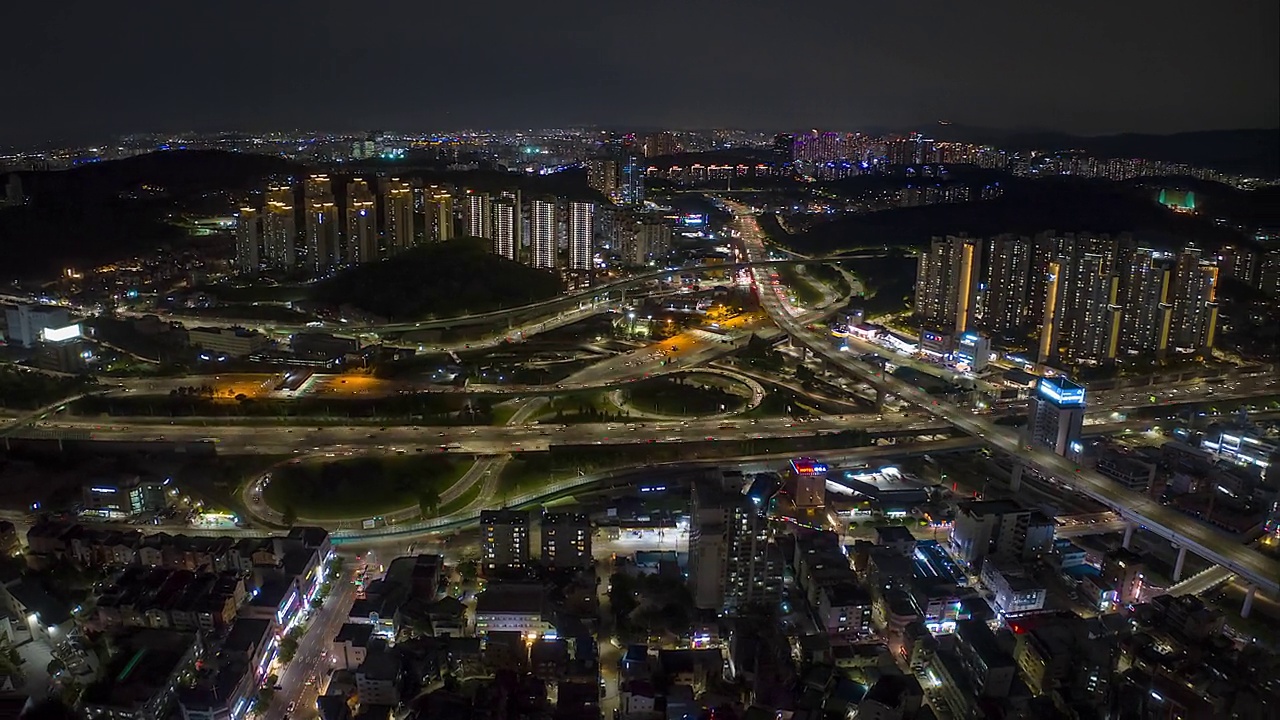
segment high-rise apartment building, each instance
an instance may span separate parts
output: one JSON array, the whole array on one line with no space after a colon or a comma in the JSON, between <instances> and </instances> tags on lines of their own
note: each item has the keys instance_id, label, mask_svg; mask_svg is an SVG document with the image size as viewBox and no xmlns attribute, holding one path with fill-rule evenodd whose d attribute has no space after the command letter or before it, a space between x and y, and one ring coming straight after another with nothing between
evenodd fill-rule
<instances>
[{"instance_id":1,"label":"high-rise apartment building","mask_svg":"<svg viewBox=\"0 0 1280 720\"><path fill-rule=\"evenodd\" d=\"M1239 245L1229 245L1221 248L1217 256L1217 263L1220 278L1233 278L1244 284L1252 287L1257 285L1259 265L1259 254L1247 247Z\"/></svg>"},{"instance_id":2,"label":"high-rise apartment building","mask_svg":"<svg viewBox=\"0 0 1280 720\"><path fill-rule=\"evenodd\" d=\"M384 232L384 243L387 257L392 256L411 248L415 243L414 205L413 190L410 183L396 178L382 179L381 192L383 202Z\"/></svg>"},{"instance_id":3,"label":"high-rise apartment building","mask_svg":"<svg viewBox=\"0 0 1280 720\"><path fill-rule=\"evenodd\" d=\"M447 189L439 186L429 186L424 189L424 237L426 242L445 242L454 239L454 217L453 196Z\"/></svg>"},{"instance_id":4,"label":"high-rise apartment building","mask_svg":"<svg viewBox=\"0 0 1280 720\"><path fill-rule=\"evenodd\" d=\"M1062 376L1040 378L1030 404L1027 430L1032 444L1047 449L1061 456L1078 459L1084 450L1081 442L1083 421L1086 405L1084 387Z\"/></svg>"},{"instance_id":5,"label":"high-rise apartment building","mask_svg":"<svg viewBox=\"0 0 1280 720\"><path fill-rule=\"evenodd\" d=\"M1163 356L1167 348L1171 318L1169 298L1173 259L1171 254L1146 247L1137 247L1129 256L1122 270L1124 283L1123 311L1119 342L1119 353L1125 356L1146 355Z\"/></svg>"},{"instance_id":6,"label":"high-rise apartment building","mask_svg":"<svg viewBox=\"0 0 1280 720\"><path fill-rule=\"evenodd\" d=\"M700 609L731 612L755 603L768 603L780 599L783 561L779 549L772 543L763 508L743 492L741 474L726 474L718 477L701 478L693 484L690 523L688 575L695 604Z\"/></svg>"},{"instance_id":7,"label":"high-rise apartment building","mask_svg":"<svg viewBox=\"0 0 1280 720\"><path fill-rule=\"evenodd\" d=\"M261 215L257 209L250 207L242 207L237 215L236 230L236 269L239 274L247 276L252 276L258 273L261 261Z\"/></svg>"},{"instance_id":8,"label":"high-rise apartment building","mask_svg":"<svg viewBox=\"0 0 1280 720\"><path fill-rule=\"evenodd\" d=\"M493 227L493 213L491 205L492 198L486 193L471 190L467 190L464 200L463 219L466 235L472 237L490 239L494 238ZM520 209L517 205L517 216Z\"/></svg>"},{"instance_id":9,"label":"high-rise apartment building","mask_svg":"<svg viewBox=\"0 0 1280 720\"><path fill-rule=\"evenodd\" d=\"M595 207L594 203L583 201L571 201L568 205L568 264L567 268L572 271L588 271L594 267L594 239Z\"/></svg>"},{"instance_id":10,"label":"high-rise apartment building","mask_svg":"<svg viewBox=\"0 0 1280 720\"><path fill-rule=\"evenodd\" d=\"M307 179L304 187L306 254L306 263L310 272L317 275L329 272L339 263L341 254L339 250L339 227L338 213L332 190L332 183L329 177L324 175L313 175Z\"/></svg>"},{"instance_id":11,"label":"high-rise apartment building","mask_svg":"<svg viewBox=\"0 0 1280 720\"><path fill-rule=\"evenodd\" d=\"M529 264L535 268L552 269L556 268L557 242L557 202L553 199L536 199L531 202L530 213L530 249Z\"/></svg>"},{"instance_id":12,"label":"high-rise apartment building","mask_svg":"<svg viewBox=\"0 0 1280 720\"><path fill-rule=\"evenodd\" d=\"M669 131L656 132L645 137L643 148L645 157L669 156L683 152L684 148L676 134Z\"/></svg>"},{"instance_id":13,"label":"high-rise apartment building","mask_svg":"<svg viewBox=\"0 0 1280 720\"><path fill-rule=\"evenodd\" d=\"M480 524L482 544L481 551L481 561L483 568L487 571L522 568L528 566L530 559L530 517L528 512L505 509L481 511Z\"/></svg>"},{"instance_id":14,"label":"high-rise apartment building","mask_svg":"<svg viewBox=\"0 0 1280 720\"><path fill-rule=\"evenodd\" d=\"M354 179L346 185L346 232L343 262L349 265L380 260L376 219L376 208L375 199L371 189L364 179Z\"/></svg>"},{"instance_id":15,"label":"high-rise apartment building","mask_svg":"<svg viewBox=\"0 0 1280 720\"><path fill-rule=\"evenodd\" d=\"M586 163L588 185L616 203L620 194L620 174L619 169L620 161L610 157L590 158Z\"/></svg>"},{"instance_id":16,"label":"high-rise apartment building","mask_svg":"<svg viewBox=\"0 0 1280 720\"><path fill-rule=\"evenodd\" d=\"M584 569L590 566L592 559L592 529L588 516L582 513L561 512L544 514L541 523L541 539L542 561L545 566L553 568L569 568Z\"/></svg>"},{"instance_id":17,"label":"high-rise apartment building","mask_svg":"<svg viewBox=\"0 0 1280 720\"><path fill-rule=\"evenodd\" d=\"M815 129L808 133L795 135L792 156L794 160L817 164L827 163L847 157L845 136L836 132L821 132Z\"/></svg>"},{"instance_id":18,"label":"high-rise apartment building","mask_svg":"<svg viewBox=\"0 0 1280 720\"><path fill-rule=\"evenodd\" d=\"M492 202L492 250L494 254L512 260L516 260L519 249L518 229L521 223L521 209L515 198L503 196Z\"/></svg>"},{"instance_id":19,"label":"high-rise apartment building","mask_svg":"<svg viewBox=\"0 0 1280 720\"><path fill-rule=\"evenodd\" d=\"M1187 249L1178 256L1173 272L1171 297L1170 344L1179 349L1194 351L1203 351L1212 347L1215 338L1218 310L1217 298L1218 268L1213 261L1203 259L1197 249Z\"/></svg>"},{"instance_id":20,"label":"high-rise apartment building","mask_svg":"<svg viewBox=\"0 0 1280 720\"><path fill-rule=\"evenodd\" d=\"M1109 259L1102 254L1084 253L1072 262L1066 303L1060 306L1063 311L1063 340L1072 358L1097 363L1109 362L1115 359L1119 332L1120 309L1117 304L1118 292L1118 277L1112 273Z\"/></svg>"},{"instance_id":21,"label":"high-rise apartment building","mask_svg":"<svg viewBox=\"0 0 1280 720\"><path fill-rule=\"evenodd\" d=\"M992 238L988 245L986 270L980 300L981 325L995 334L1028 327L1038 321L1038 317L1031 316L1033 289L1038 289L1033 277L1034 242L1027 237L1007 234Z\"/></svg>"},{"instance_id":22,"label":"high-rise apartment building","mask_svg":"<svg viewBox=\"0 0 1280 720\"><path fill-rule=\"evenodd\" d=\"M292 271L297 265L295 202L293 188L287 184L277 184L269 187L265 196L266 205L263 216L263 254L268 265L275 269Z\"/></svg>"},{"instance_id":23,"label":"high-rise apartment building","mask_svg":"<svg viewBox=\"0 0 1280 720\"><path fill-rule=\"evenodd\" d=\"M976 326L981 269L982 241L964 236L948 236L944 238L935 237L928 248L919 255L915 297L915 312L923 321L960 332Z\"/></svg>"}]
</instances>

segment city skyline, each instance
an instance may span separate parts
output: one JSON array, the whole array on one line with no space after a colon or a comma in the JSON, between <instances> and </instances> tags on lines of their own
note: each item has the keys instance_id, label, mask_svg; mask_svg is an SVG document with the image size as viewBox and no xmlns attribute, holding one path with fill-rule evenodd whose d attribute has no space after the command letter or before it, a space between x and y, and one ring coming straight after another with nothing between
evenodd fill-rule
<instances>
[{"instance_id":1,"label":"city skyline","mask_svg":"<svg viewBox=\"0 0 1280 720\"><path fill-rule=\"evenodd\" d=\"M865 8L829 3L798 14L785 7L708 4L621 18L595 7L566 2L544 12L516 14L521 22L495 25L486 10L464 6L427 9L393 1L368 10L379 31L347 38L347 19L332 11L279 3L267 11L245 4L154 16L80 3L55 9L30 3L10 9L14 27L58 27L58 43L38 33L18 33L10 57L17 59L8 97L24 111L0 119L0 136L8 143L95 137L140 130L291 127L374 128L594 126L798 128L821 127L918 129L940 120L993 128L1046 128L1079 134L1180 131L1275 126L1280 118L1280 58L1272 30L1279 19L1275 3L1247 0L1208 10L1193 4L1142 1L1118 7L1089 3L1049 9L1005 2L981 12L959 6ZM464 72L433 74L430 94L397 93L421 67L466 57ZM257 35L277 38L245 52L233 40L244 19L252 17ZM480 46L465 32L418 32L418 28L487 28ZM480 76L503 77L503 93L470 79ZM757 52L796 41L811 52ZM289 81L263 85L265 67ZM346 87L340 103L327 88ZM184 27L178 42L171 27Z\"/></svg>"}]
</instances>

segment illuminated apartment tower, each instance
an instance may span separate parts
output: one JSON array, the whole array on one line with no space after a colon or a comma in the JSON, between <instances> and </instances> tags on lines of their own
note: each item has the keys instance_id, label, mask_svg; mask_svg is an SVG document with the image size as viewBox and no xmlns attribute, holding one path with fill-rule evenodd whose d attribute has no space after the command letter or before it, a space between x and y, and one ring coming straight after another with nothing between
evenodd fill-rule
<instances>
[{"instance_id":1,"label":"illuminated apartment tower","mask_svg":"<svg viewBox=\"0 0 1280 720\"><path fill-rule=\"evenodd\" d=\"M1235 246L1224 246L1220 251L1217 257L1217 263L1220 278L1234 278L1247 285L1252 286L1257 286L1259 259L1257 253L1247 247Z\"/></svg>"},{"instance_id":2,"label":"illuminated apartment tower","mask_svg":"<svg viewBox=\"0 0 1280 720\"><path fill-rule=\"evenodd\" d=\"M956 333L963 332L976 325L981 256L981 240L962 236L948 236L933 239L929 248L920 254L915 295L915 312L925 322L954 329Z\"/></svg>"},{"instance_id":3,"label":"illuminated apartment tower","mask_svg":"<svg viewBox=\"0 0 1280 720\"><path fill-rule=\"evenodd\" d=\"M590 158L586 163L588 185L616 203L620 195L620 182L619 161L612 158Z\"/></svg>"},{"instance_id":4,"label":"illuminated apartment tower","mask_svg":"<svg viewBox=\"0 0 1280 720\"><path fill-rule=\"evenodd\" d=\"M288 271L295 269L297 263L296 250L297 228L296 224L293 187L285 184L271 186L266 193L266 203L263 218L263 236L264 254L266 263L273 268Z\"/></svg>"},{"instance_id":5,"label":"illuminated apartment tower","mask_svg":"<svg viewBox=\"0 0 1280 720\"><path fill-rule=\"evenodd\" d=\"M986 272L981 295L981 323L989 332L1000 333L1027 326L1032 323L1030 296L1033 283L1032 261L1034 253L1034 244L1029 238L1013 235L1001 235L991 239L988 247Z\"/></svg>"},{"instance_id":6,"label":"illuminated apartment tower","mask_svg":"<svg viewBox=\"0 0 1280 720\"><path fill-rule=\"evenodd\" d=\"M595 205L589 202L579 201L571 201L568 206L568 270L585 271L592 269L594 256L594 227Z\"/></svg>"},{"instance_id":7,"label":"illuminated apartment tower","mask_svg":"<svg viewBox=\"0 0 1280 720\"><path fill-rule=\"evenodd\" d=\"M1170 325L1170 310L1169 299L1172 258L1170 254L1149 248L1139 247L1132 253L1122 274L1124 281L1123 311L1118 351L1125 356L1146 355L1160 357L1167 351Z\"/></svg>"},{"instance_id":8,"label":"illuminated apartment tower","mask_svg":"<svg viewBox=\"0 0 1280 720\"><path fill-rule=\"evenodd\" d=\"M569 568L584 569L590 566L592 559L592 528L587 514L568 512L546 513L541 520L541 541L542 561L545 566L551 568Z\"/></svg>"},{"instance_id":9,"label":"illuminated apartment tower","mask_svg":"<svg viewBox=\"0 0 1280 720\"><path fill-rule=\"evenodd\" d=\"M1098 363L1109 362L1115 358L1119 338L1121 313L1118 303L1118 279L1111 271L1110 259L1096 253L1085 253L1075 258L1059 258L1049 263L1038 359L1041 364L1055 360L1063 353L1073 358Z\"/></svg>"},{"instance_id":10,"label":"illuminated apartment tower","mask_svg":"<svg viewBox=\"0 0 1280 720\"><path fill-rule=\"evenodd\" d=\"M552 199L536 199L531 202L530 217L530 251L529 264L535 268L552 269L556 268L557 231L556 222L556 201Z\"/></svg>"},{"instance_id":11,"label":"illuminated apartment tower","mask_svg":"<svg viewBox=\"0 0 1280 720\"><path fill-rule=\"evenodd\" d=\"M523 568L529 564L531 554L529 533L530 517L528 511L505 510L483 510L480 515L480 525L482 537L481 560L486 571Z\"/></svg>"},{"instance_id":12,"label":"illuminated apartment tower","mask_svg":"<svg viewBox=\"0 0 1280 720\"><path fill-rule=\"evenodd\" d=\"M519 247L518 235L517 231L521 221L521 209L515 198L503 196L492 203L492 249L494 254L512 260L516 260Z\"/></svg>"},{"instance_id":13,"label":"illuminated apartment tower","mask_svg":"<svg viewBox=\"0 0 1280 720\"><path fill-rule=\"evenodd\" d=\"M307 266L312 273L318 274L327 273L339 263L339 224L337 208L332 191L332 184L330 178L324 175L314 175L305 180L304 199L306 211L305 233L306 237Z\"/></svg>"},{"instance_id":14,"label":"illuminated apartment tower","mask_svg":"<svg viewBox=\"0 0 1280 720\"><path fill-rule=\"evenodd\" d=\"M361 179L356 179L348 183L346 193L346 240L343 262L349 265L375 261L379 259L375 201L372 191L367 182Z\"/></svg>"},{"instance_id":15,"label":"illuminated apartment tower","mask_svg":"<svg viewBox=\"0 0 1280 720\"><path fill-rule=\"evenodd\" d=\"M1218 268L1213 262L1202 259L1199 250L1188 249L1178 256L1173 273L1170 295L1171 312L1169 341L1172 346L1185 350L1204 351L1212 348L1215 338L1218 309L1216 294L1218 278Z\"/></svg>"},{"instance_id":16,"label":"illuminated apartment tower","mask_svg":"<svg viewBox=\"0 0 1280 720\"><path fill-rule=\"evenodd\" d=\"M386 255L390 257L410 248L414 243L414 219L413 192L410 183L394 178L383 181L381 190L384 206L384 228Z\"/></svg>"},{"instance_id":17,"label":"illuminated apartment tower","mask_svg":"<svg viewBox=\"0 0 1280 720\"><path fill-rule=\"evenodd\" d=\"M470 237L489 239L494 237L492 221L491 197L487 194L468 189L465 197L464 218L465 234Z\"/></svg>"},{"instance_id":18,"label":"illuminated apartment tower","mask_svg":"<svg viewBox=\"0 0 1280 720\"><path fill-rule=\"evenodd\" d=\"M258 210L250 207L242 207L237 215L236 232L236 270L240 275L252 276L258 274L260 263L261 229L261 218Z\"/></svg>"},{"instance_id":19,"label":"illuminated apartment tower","mask_svg":"<svg viewBox=\"0 0 1280 720\"><path fill-rule=\"evenodd\" d=\"M454 239L454 221L453 198L451 194L447 189L437 186L429 186L425 188L424 205L424 215L425 223L424 234L426 242L444 242Z\"/></svg>"}]
</instances>

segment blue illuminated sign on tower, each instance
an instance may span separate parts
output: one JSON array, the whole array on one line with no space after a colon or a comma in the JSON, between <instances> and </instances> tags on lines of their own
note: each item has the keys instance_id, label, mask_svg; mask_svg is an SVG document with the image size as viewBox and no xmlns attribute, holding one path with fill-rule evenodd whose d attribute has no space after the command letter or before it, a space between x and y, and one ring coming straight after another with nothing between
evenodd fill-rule
<instances>
[{"instance_id":1,"label":"blue illuminated sign on tower","mask_svg":"<svg viewBox=\"0 0 1280 720\"><path fill-rule=\"evenodd\" d=\"M1041 378L1038 383L1037 390L1038 394L1059 406L1085 406L1085 388L1063 378Z\"/></svg>"}]
</instances>

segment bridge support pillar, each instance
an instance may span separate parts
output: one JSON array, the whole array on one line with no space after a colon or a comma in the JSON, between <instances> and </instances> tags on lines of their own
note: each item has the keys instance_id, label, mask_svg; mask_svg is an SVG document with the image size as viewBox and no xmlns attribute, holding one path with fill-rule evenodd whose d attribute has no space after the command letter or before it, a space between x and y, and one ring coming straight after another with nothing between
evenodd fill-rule
<instances>
[{"instance_id":1,"label":"bridge support pillar","mask_svg":"<svg viewBox=\"0 0 1280 720\"><path fill-rule=\"evenodd\" d=\"M1172 580L1176 583L1181 581L1187 552L1187 548L1183 546L1179 548L1173 572Z\"/></svg>"},{"instance_id":2,"label":"bridge support pillar","mask_svg":"<svg viewBox=\"0 0 1280 720\"><path fill-rule=\"evenodd\" d=\"M1252 605L1256 594L1257 587L1254 585L1249 585L1246 592L1241 612L1241 618L1248 618L1251 612Z\"/></svg>"},{"instance_id":3,"label":"bridge support pillar","mask_svg":"<svg viewBox=\"0 0 1280 720\"><path fill-rule=\"evenodd\" d=\"M1130 522L1126 523L1123 540L1122 547L1127 550L1131 550L1132 539L1137 528L1137 524Z\"/></svg>"},{"instance_id":4,"label":"bridge support pillar","mask_svg":"<svg viewBox=\"0 0 1280 720\"><path fill-rule=\"evenodd\" d=\"M1010 487L1011 492L1016 493L1020 491L1021 481L1024 467L1021 462L1015 462L1013 466L1011 474Z\"/></svg>"},{"instance_id":5,"label":"bridge support pillar","mask_svg":"<svg viewBox=\"0 0 1280 720\"><path fill-rule=\"evenodd\" d=\"M883 388L877 386L875 401L877 412L879 413L883 413L886 398L886 394Z\"/></svg>"}]
</instances>

